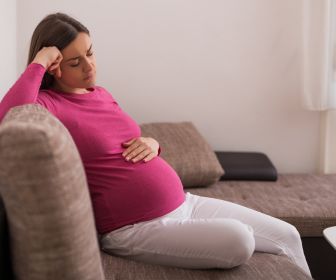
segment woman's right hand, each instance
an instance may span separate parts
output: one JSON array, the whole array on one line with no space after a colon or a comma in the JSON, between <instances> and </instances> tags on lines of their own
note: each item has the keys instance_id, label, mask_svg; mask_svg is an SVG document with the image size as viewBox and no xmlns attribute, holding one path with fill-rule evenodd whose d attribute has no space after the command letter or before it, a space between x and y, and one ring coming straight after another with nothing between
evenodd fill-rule
<instances>
[{"instance_id":1,"label":"woman's right hand","mask_svg":"<svg viewBox=\"0 0 336 280\"><path fill-rule=\"evenodd\" d=\"M44 66L46 70L47 70L49 74L53 75L57 74L56 75L59 79L61 76L60 62L62 61L63 57L61 53L57 47L53 46L49 47L43 47L36 55L32 63L38 63Z\"/></svg>"}]
</instances>

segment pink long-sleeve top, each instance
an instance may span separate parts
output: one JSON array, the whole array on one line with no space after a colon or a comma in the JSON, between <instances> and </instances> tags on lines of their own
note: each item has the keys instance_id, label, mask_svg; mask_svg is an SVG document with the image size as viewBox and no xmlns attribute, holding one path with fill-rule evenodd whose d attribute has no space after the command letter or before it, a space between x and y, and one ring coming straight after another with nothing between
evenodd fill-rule
<instances>
[{"instance_id":1,"label":"pink long-sleeve top","mask_svg":"<svg viewBox=\"0 0 336 280\"><path fill-rule=\"evenodd\" d=\"M33 62L26 69L2 100L0 106L0 121L10 108L15 106L32 103L40 104L58 118L70 132L79 151L85 170L92 202L97 230L101 234L106 233L121 227L138 222L145 221L164 215L175 209L184 202L185 196L180 179L172 167L159 156L147 162L141 161L135 163L126 161L122 154L125 149L122 143L136 137L141 137L141 130L138 124L127 114L122 110L111 94L102 87L94 86L89 93L79 94L49 90L40 90L41 82L46 70L42 65Z\"/></svg>"}]
</instances>

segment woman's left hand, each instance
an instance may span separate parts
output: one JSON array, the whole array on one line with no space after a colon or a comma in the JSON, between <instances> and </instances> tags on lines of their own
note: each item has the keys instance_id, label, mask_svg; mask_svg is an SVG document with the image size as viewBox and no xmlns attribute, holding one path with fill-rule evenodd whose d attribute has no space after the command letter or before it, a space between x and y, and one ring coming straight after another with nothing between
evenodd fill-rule
<instances>
[{"instance_id":1,"label":"woman's left hand","mask_svg":"<svg viewBox=\"0 0 336 280\"><path fill-rule=\"evenodd\" d=\"M134 138L126 142L122 143L123 146L128 148L121 154L126 158L127 161L131 161L134 163L138 161L143 160L146 162L152 159L156 156L158 155L159 147L159 143L154 139L150 137L137 137L139 138Z\"/></svg>"}]
</instances>

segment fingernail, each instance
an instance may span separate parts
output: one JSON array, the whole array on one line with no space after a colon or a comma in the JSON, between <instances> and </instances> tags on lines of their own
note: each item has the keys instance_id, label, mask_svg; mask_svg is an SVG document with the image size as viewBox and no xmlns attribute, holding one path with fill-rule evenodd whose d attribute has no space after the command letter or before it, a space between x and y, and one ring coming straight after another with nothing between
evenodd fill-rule
<instances>
[{"instance_id":1,"label":"fingernail","mask_svg":"<svg viewBox=\"0 0 336 280\"><path fill-rule=\"evenodd\" d=\"M128 157L126 157L127 162L130 158Z\"/></svg>"}]
</instances>

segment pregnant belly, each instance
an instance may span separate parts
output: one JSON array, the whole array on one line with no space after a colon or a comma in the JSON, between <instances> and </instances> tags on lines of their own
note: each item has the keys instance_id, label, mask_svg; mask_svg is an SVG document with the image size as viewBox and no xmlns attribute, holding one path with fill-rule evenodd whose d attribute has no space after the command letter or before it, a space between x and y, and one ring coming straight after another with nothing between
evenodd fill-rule
<instances>
[{"instance_id":1,"label":"pregnant belly","mask_svg":"<svg viewBox=\"0 0 336 280\"><path fill-rule=\"evenodd\" d=\"M113 223L115 227L131 223L137 221L147 220L165 214L179 206L184 200L184 193L182 184L180 179L173 168L165 161L160 157L156 157L148 162L140 162L134 163L125 161L120 155L119 158L111 159L107 165L107 162L93 165L86 164L86 169L90 191L93 203L96 219L105 224Z\"/></svg>"},{"instance_id":2,"label":"pregnant belly","mask_svg":"<svg viewBox=\"0 0 336 280\"><path fill-rule=\"evenodd\" d=\"M129 178L129 182L132 183L135 189L133 189L137 194L140 198L146 199L149 204L153 203L153 206L156 207L162 203L163 205L167 203L167 201L173 200L180 195L183 191L183 187L180 179L174 169L165 161L161 157L157 157L146 163L140 163L131 173L131 178Z\"/></svg>"}]
</instances>

